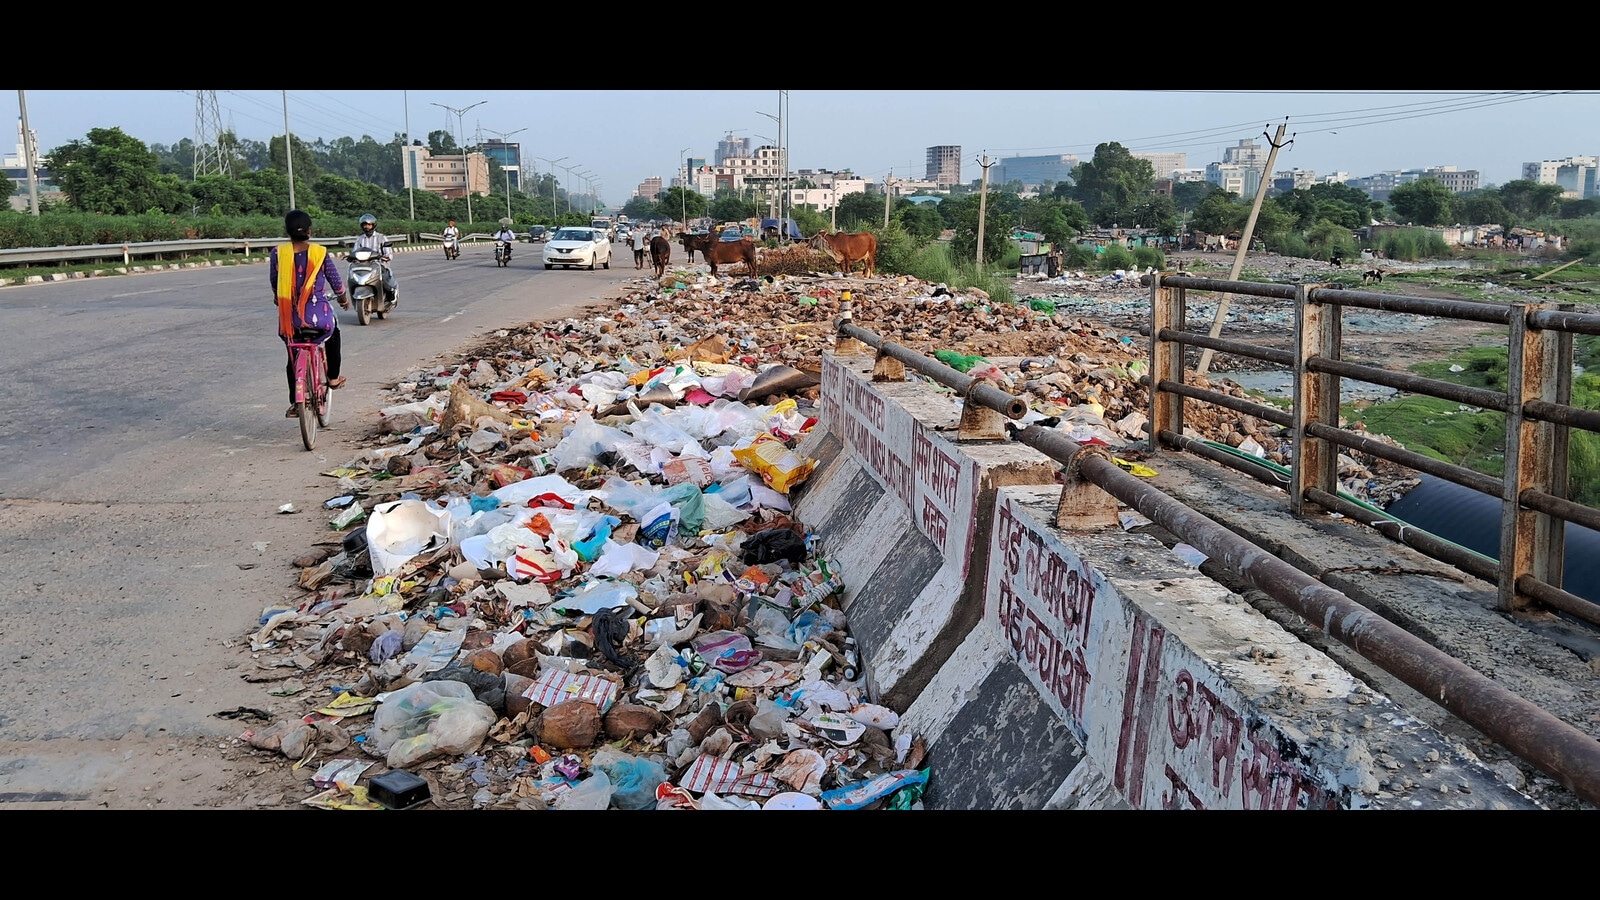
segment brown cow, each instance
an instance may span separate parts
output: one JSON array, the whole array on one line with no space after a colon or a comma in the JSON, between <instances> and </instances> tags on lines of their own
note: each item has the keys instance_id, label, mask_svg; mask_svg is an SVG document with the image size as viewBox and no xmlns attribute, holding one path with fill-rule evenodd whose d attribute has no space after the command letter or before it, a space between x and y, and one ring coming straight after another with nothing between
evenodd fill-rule
<instances>
[{"instance_id":1,"label":"brown cow","mask_svg":"<svg viewBox=\"0 0 1600 900\"><path fill-rule=\"evenodd\" d=\"M818 232L810 241L812 248L826 253L837 262L841 263L841 271L847 275L852 274L857 263L865 263L864 277L872 277L874 271L877 242L875 236L870 233Z\"/></svg>"},{"instance_id":2,"label":"brown cow","mask_svg":"<svg viewBox=\"0 0 1600 900\"><path fill-rule=\"evenodd\" d=\"M655 275L658 279L664 275L664 271L670 260L670 241L659 234L651 238L649 246L651 260Z\"/></svg>"},{"instance_id":3,"label":"brown cow","mask_svg":"<svg viewBox=\"0 0 1600 900\"><path fill-rule=\"evenodd\" d=\"M716 276L719 264L726 265L740 262L744 262L748 274L754 275L758 274L755 242L746 236L737 241L720 241L715 234L690 234L686 233L681 236L686 250L691 252L698 250L709 265L711 274Z\"/></svg>"}]
</instances>

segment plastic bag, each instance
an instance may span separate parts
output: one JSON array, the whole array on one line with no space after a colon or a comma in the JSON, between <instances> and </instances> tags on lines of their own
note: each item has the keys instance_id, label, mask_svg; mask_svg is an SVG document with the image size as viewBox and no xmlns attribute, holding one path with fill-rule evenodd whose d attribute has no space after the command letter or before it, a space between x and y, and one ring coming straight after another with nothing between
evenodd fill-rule
<instances>
[{"instance_id":1,"label":"plastic bag","mask_svg":"<svg viewBox=\"0 0 1600 900\"><path fill-rule=\"evenodd\" d=\"M601 492L607 505L611 508L627 514L637 521L643 523L646 516L663 501L659 490L650 485L640 486L618 477L613 476L607 478L602 485Z\"/></svg>"},{"instance_id":2,"label":"plastic bag","mask_svg":"<svg viewBox=\"0 0 1600 900\"><path fill-rule=\"evenodd\" d=\"M679 511L679 527L691 535L698 535L704 525L705 517L703 495L700 489L690 481L667 487L659 496L657 500L669 503Z\"/></svg>"},{"instance_id":3,"label":"plastic bag","mask_svg":"<svg viewBox=\"0 0 1600 900\"><path fill-rule=\"evenodd\" d=\"M797 565L805 560L807 551L805 539L786 526L764 530L748 537L742 545L742 560L748 564L759 565L775 562L781 559L786 559Z\"/></svg>"},{"instance_id":4,"label":"plastic bag","mask_svg":"<svg viewBox=\"0 0 1600 900\"><path fill-rule=\"evenodd\" d=\"M648 758L632 756L612 749L608 746L596 752L593 759L593 766L608 777L613 787L610 803L617 808L625 810L654 808L656 804L656 788L667 781L667 773L662 765Z\"/></svg>"},{"instance_id":5,"label":"plastic bag","mask_svg":"<svg viewBox=\"0 0 1600 900\"><path fill-rule=\"evenodd\" d=\"M791 450L778 438L767 432L763 432L755 437L750 443L734 448L733 455L748 469L758 472L769 487L781 493L787 493L790 488L804 481L810 475L816 464L814 460L805 460Z\"/></svg>"},{"instance_id":6,"label":"plastic bag","mask_svg":"<svg viewBox=\"0 0 1600 900\"><path fill-rule=\"evenodd\" d=\"M563 810L606 810L610 805L614 789L610 779L603 770L595 770L591 776L560 795L554 805L554 809Z\"/></svg>"},{"instance_id":7,"label":"plastic bag","mask_svg":"<svg viewBox=\"0 0 1600 900\"><path fill-rule=\"evenodd\" d=\"M559 471L577 468L585 468L596 463L600 454L610 451L620 442L631 439L628 435L618 429L597 424L589 413L583 413L573 425L567 429L561 440L551 452L552 460Z\"/></svg>"},{"instance_id":8,"label":"plastic bag","mask_svg":"<svg viewBox=\"0 0 1600 900\"><path fill-rule=\"evenodd\" d=\"M498 718L492 708L476 699L472 687L461 682L440 680L413 683L386 696L374 714L372 737L374 749L385 754L387 763L391 768L404 768L441 755L462 755L476 750Z\"/></svg>"}]
</instances>

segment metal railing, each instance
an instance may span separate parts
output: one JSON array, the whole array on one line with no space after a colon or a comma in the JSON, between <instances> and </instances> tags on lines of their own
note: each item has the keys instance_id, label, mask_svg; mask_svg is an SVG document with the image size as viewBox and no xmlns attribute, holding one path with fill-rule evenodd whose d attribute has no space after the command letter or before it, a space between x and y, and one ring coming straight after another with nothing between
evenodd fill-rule
<instances>
[{"instance_id":1,"label":"metal railing","mask_svg":"<svg viewBox=\"0 0 1600 900\"><path fill-rule=\"evenodd\" d=\"M1292 512L1301 516L1311 504L1339 512L1498 586L1500 609L1524 613L1537 603L1600 625L1600 605L1562 589L1566 521L1600 529L1600 511L1568 500L1568 442L1571 427L1600 433L1600 412L1571 406L1574 334L1600 335L1600 315L1576 313L1571 305L1438 299L1350 290L1325 285L1282 285L1220 280L1181 275L1150 276L1152 319L1140 332L1150 336L1150 374L1142 380L1151 390L1150 443L1194 450L1195 442L1182 438L1184 399L1200 400L1260 417L1290 429L1295 450L1287 488ZM1344 306L1496 325L1507 328L1508 371L1506 392L1470 387L1342 359L1342 313ZM1505 475L1497 478L1385 443L1338 426L1342 379L1359 381L1505 413ZM1503 507L1499 562L1440 540L1338 495L1337 460L1340 448L1352 449L1500 498ZM1188 291L1210 291L1291 301L1294 315L1294 350L1286 351L1184 330ZM1293 370L1293 405L1289 413L1184 382L1185 347L1201 347L1286 366Z\"/></svg>"},{"instance_id":2,"label":"metal railing","mask_svg":"<svg viewBox=\"0 0 1600 900\"><path fill-rule=\"evenodd\" d=\"M195 253L239 253L247 256L255 252L265 253L268 249L286 241L283 237L193 239L115 244L72 245L44 248L22 248L0 249L0 266L23 266L41 263L65 263L102 260L121 260L123 265L131 265L134 258L177 256L181 258ZM342 237L312 237L313 242L331 247L349 246L355 242L356 235ZM392 243L404 243L410 240L408 235L388 235Z\"/></svg>"},{"instance_id":3,"label":"metal railing","mask_svg":"<svg viewBox=\"0 0 1600 900\"><path fill-rule=\"evenodd\" d=\"M1600 743L1589 735L1420 638L1120 468L1108 451L1099 446L1079 444L1061 431L1030 425L1010 430L1010 439L1034 448L1067 468L1057 525L1081 515L1068 504L1087 502L1075 489L1088 484L1131 507L1323 630L1329 635L1555 779L1590 804L1600 803ZM1014 419L1021 400L1005 391L992 392L993 382L964 375L938 361L892 343L853 324L850 302L841 306L839 354L855 351L854 341L878 349L873 380L888 380L893 374L881 371L885 360L894 359L962 393L967 406ZM1152 400L1181 408L1181 394L1170 389L1175 382ZM965 428L968 414L964 407L961 441L987 437ZM1167 342L1190 334L1168 328ZM1154 290L1174 291L1171 278L1164 289L1158 280ZM1284 290L1278 286L1254 285L1267 290Z\"/></svg>"}]
</instances>

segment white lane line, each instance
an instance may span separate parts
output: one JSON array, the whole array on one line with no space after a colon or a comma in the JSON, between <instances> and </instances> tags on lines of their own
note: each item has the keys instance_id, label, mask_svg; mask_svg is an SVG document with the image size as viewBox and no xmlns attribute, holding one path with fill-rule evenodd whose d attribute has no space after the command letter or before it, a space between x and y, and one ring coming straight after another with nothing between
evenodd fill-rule
<instances>
[{"instance_id":1,"label":"white lane line","mask_svg":"<svg viewBox=\"0 0 1600 900\"><path fill-rule=\"evenodd\" d=\"M456 317L465 313L467 309L463 308L454 313L440 320L440 324L447 323Z\"/></svg>"}]
</instances>

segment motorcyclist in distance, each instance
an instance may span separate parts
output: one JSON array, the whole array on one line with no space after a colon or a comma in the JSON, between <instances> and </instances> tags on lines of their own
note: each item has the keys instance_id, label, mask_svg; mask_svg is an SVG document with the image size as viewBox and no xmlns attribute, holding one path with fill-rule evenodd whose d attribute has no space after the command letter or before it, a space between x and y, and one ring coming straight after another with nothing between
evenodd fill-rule
<instances>
[{"instance_id":1,"label":"motorcyclist in distance","mask_svg":"<svg viewBox=\"0 0 1600 900\"><path fill-rule=\"evenodd\" d=\"M377 231L375 215L365 214L359 220L360 232L353 245L352 250L368 249L379 253L382 264L384 285L390 307L397 307L397 285L391 262L390 243L385 235Z\"/></svg>"},{"instance_id":2,"label":"motorcyclist in distance","mask_svg":"<svg viewBox=\"0 0 1600 900\"><path fill-rule=\"evenodd\" d=\"M494 237L495 240L504 244L507 257L509 260L511 249L516 239L516 235L509 226L503 224Z\"/></svg>"}]
</instances>

